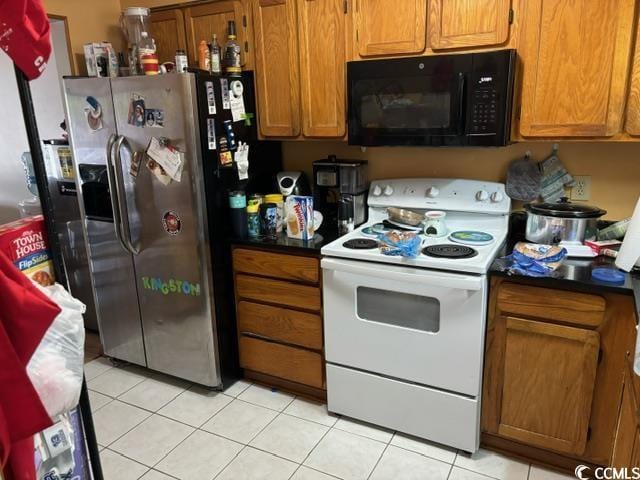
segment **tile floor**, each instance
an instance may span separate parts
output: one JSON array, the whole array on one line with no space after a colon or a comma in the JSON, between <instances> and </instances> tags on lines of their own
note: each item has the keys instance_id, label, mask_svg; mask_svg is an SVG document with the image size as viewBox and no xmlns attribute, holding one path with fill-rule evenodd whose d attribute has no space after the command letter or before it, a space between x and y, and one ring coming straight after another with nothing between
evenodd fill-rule
<instances>
[{"instance_id":1,"label":"tile floor","mask_svg":"<svg viewBox=\"0 0 640 480\"><path fill-rule=\"evenodd\" d=\"M387 430L328 413L325 406L305 399L240 380L219 394L188 383L132 366L115 367L104 356L86 363L85 367L105 480L319 480L447 480L560 480L572 478L512 460L494 453L481 450L473 456Z\"/></svg>"}]
</instances>

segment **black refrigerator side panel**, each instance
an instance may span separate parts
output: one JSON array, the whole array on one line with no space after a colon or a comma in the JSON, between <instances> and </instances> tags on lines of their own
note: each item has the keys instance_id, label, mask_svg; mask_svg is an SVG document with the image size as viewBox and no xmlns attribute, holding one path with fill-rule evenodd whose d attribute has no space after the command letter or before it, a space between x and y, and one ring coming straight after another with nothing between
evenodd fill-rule
<instances>
[{"instance_id":1,"label":"black refrigerator side panel","mask_svg":"<svg viewBox=\"0 0 640 480\"><path fill-rule=\"evenodd\" d=\"M233 190L266 193L276 192L275 176L282 167L280 142L257 141L253 72L243 72L242 77L211 76L205 73L197 73L197 87L203 171L206 194L207 210L211 250L214 297L221 371L224 385L240 376L238 352L231 249L230 239L232 235L228 195ZM231 123L236 141L249 144L249 180L239 180L235 161L228 165L222 165L220 161L220 138L225 135L224 122L232 119L231 109L224 109L223 92L223 79L228 86L234 80L241 80L243 87L243 99L248 119ZM215 98L215 108L211 104L211 91L212 87ZM212 137L212 124L215 131L215 144ZM231 151L231 156L235 159L235 151Z\"/></svg>"}]
</instances>

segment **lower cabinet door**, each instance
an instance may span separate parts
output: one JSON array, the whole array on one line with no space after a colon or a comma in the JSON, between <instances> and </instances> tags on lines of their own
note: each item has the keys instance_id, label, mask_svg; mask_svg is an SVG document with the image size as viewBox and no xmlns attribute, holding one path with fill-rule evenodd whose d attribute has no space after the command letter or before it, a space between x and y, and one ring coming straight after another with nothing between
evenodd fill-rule
<instances>
[{"instance_id":1,"label":"lower cabinet door","mask_svg":"<svg viewBox=\"0 0 640 480\"><path fill-rule=\"evenodd\" d=\"M595 331L509 317L500 317L499 321L504 337L504 358L503 379L494 379L502 382L502 397L499 406L497 432L500 436L531 445L564 453L579 455L583 453L586 446L599 351L599 333Z\"/></svg>"},{"instance_id":2,"label":"lower cabinet door","mask_svg":"<svg viewBox=\"0 0 640 480\"><path fill-rule=\"evenodd\" d=\"M252 337L241 335L239 339L240 364L242 368L270 375L294 382L318 388L324 388L323 367L323 362L320 354L306 350Z\"/></svg>"}]
</instances>

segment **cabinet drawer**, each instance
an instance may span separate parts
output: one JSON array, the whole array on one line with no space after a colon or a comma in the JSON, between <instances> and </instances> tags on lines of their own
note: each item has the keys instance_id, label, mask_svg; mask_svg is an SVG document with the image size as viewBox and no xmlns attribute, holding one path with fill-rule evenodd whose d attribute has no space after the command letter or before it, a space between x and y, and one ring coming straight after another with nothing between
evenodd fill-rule
<instances>
[{"instance_id":1,"label":"cabinet drawer","mask_svg":"<svg viewBox=\"0 0 640 480\"><path fill-rule=\"evenodd\" d=\"M238 305L238 333L251 333L292 344L314 349L321 350L323 345L322 334L322 322L319 315L249 302L241 301Z\"/></svg>"},{"instance_id":2,"label":"cabinet drawer","mask_svg":"<svg viewBox=\"0 0 640 480\"><path fill-rule=\"evenodd\" d=\"M239 299L249 299L274 304L287 306L315 311L319 311L321 307L321 297L319 288L282 281L240 274L236 275L236 292Z\"/></svg>"},{"instance_id":3,"label":"cabinet drawer","mask_svg":"<svg viewBox=\"0 0 640 480\"><path fill-rule=\"evenodd\" d=\"M240 366L243 368L263 373L295 382L319 388L324 388L323 373L322 368L323 364L321 355L310 351L241 335L239 341Z\"/></svg>"},{"instance_id":4,"label":"cabinet drawer","mask_svg":"<svg viewBox=\"0 0 640 480\"><path fill-rule=\"evenodd\" d=\"M503 312L530 317L559 321L571 324L592 327L597 327L603 321L606 307L605 299L599 296L575 292L508 283L504 283L499 287L498 298L498 308Z\"/></svg>"},{"instance_id":5,"label":"cabinet drawer","mask_svg":"<svg viewBox=\"0 0 640 480\"><path fill-rule=\"evenodd\" d=\"M233 253L233 262L235 271L291 280L296 280L314 283L318 283L319 279L319 262L316 258L245 249L235 249Z\"/></svg>"}]
</instances>

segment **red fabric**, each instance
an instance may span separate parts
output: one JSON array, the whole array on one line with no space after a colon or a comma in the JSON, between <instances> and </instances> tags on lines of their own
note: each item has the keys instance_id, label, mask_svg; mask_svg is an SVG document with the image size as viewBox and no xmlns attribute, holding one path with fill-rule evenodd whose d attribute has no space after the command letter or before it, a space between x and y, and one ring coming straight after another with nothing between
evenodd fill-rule
<instances>
[{"instance_id":1,"label":"red fabric","mask_svg":"<svg viewBox=\"0 0 640 480\"><path fill-rule=\"evenodd\" d=\"M0 446L0 460L8 458L8 462L4 467L7 480L28 480L35 479L33 442L32 435L53 424L28 377L26 367L28 362L48 328L61 310L35 287L28 278L19 271L4 254L0 253L0 366Z\"/></svg>"},{"instance_id":2,"label":"red fabric","mask_svg":"<svg viewBox=\"0 0 640 480\"><path fill-rule=\"evenodd\" d=\"M0 48L6 52L29 80L37 79L44 70L51 54L50 29L48 18L40 0L0 0Z\"/></svg>"}]
</instances>

